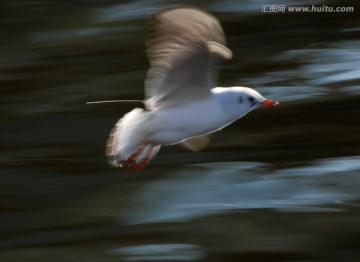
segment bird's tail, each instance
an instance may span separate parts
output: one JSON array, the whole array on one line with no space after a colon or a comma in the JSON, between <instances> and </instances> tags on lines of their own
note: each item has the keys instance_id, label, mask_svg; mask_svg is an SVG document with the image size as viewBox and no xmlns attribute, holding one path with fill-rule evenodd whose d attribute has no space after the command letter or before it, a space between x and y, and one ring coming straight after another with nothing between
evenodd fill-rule
<instances>
[{"instance_id":1,"label":"bird's tail","mask_svg":"<svg viewBox=\"0 0 360 262\"><path fill-rule=\"evenodd\" d=\"M122 117L116 124L112 130L108 139L105 153L111 166L118 167L126 167L133 171L139 170L147 164L158 152L160 148L160 145L152 145L146 142L146 123L148 118L148 114L144 109L136 108Z\"/></svg>"}]
</instances>

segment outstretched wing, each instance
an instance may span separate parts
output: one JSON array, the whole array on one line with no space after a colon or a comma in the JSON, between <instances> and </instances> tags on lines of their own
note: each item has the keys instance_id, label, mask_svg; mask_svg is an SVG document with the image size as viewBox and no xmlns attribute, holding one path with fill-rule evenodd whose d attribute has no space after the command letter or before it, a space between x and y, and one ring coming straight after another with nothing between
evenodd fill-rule
<instances>
[{"instance_id":1,"label":"outstretched wing","mask_svg":"<svg viewBox=\"0 0 360 262\"><path fill-rule=\"evenodd\" d=\"M226 42L222 28L218 20L210 14L200 9L192 7L177 7L164 10L154 15L150 20L147 26L148 36L148 40L146 46L147 55L151 66L147 75L145 86L146 105L148 109L152 109L186 103L194 99L198 100L208 98L211 94L210 89L214 87L215 83L214 76L216 72L216 58L230 59L233 53L225 46Z\"/></svg>"}]
</instances>

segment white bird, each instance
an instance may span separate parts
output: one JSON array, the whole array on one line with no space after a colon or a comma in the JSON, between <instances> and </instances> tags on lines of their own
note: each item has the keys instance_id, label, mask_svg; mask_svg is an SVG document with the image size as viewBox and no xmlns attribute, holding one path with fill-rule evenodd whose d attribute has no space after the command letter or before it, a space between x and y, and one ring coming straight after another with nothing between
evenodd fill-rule
<instances>
[{"instance_id":1,"label":"white bird","mask_svg":"<svg viewBox=\"0 0 360 262\"><path fill-rule=\"evenodd\" d=\"M223 128L261 105L274 107L279 103L275 101L266 99L255 90L245 87L215 87L215 81L216 63L219 58L228 59L232 58L232 53L226 46L226 40L220 23L214 16L200 9L193 7L186 6L165 9L152 16L147 25L148 39L146 46L147 55L151 65L145 83L145 102L146 110L137 107L122 117L114 127L107 142L106 154L109 158L109 162L112 166L128 168L132 172L144 167L158 152L162 145L170 145L180 143L190 150L197 151L207 143L206 135Z\"/></svg>"}]
</instances>

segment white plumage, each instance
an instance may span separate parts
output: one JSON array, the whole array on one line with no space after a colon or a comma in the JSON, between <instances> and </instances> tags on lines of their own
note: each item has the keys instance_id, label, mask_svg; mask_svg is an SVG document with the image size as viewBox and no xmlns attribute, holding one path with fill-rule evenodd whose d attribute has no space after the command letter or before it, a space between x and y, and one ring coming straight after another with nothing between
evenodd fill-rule
<instances>
[{"instance_id":1,"label":"white plumage","mask_svg":"<svg viewBox=\"0 0 360 262\"><path fill-rule=\"evenodd\" d=\"M125 167L135 171L145 166L157 153L162 145L181 143L187 148L195 151L204 147L208 140L205 136L226 126L261 105L276 106L277 102L266 99L255 90L245 87L233 87L227 88L215 87L214 74L216 70L216 62L219 58L228 59L232 56L231 51L225 47L225 38L220 24L217 19L205 11L192 7L178 7L164 10L153 16L148 25L149 38L147 42L147 53L151 65L145 82L146 110L137 108L126 114L117 123L110 135L107 145L106 154L109 158L111 165Z\"/></svg>"}]
</instances>

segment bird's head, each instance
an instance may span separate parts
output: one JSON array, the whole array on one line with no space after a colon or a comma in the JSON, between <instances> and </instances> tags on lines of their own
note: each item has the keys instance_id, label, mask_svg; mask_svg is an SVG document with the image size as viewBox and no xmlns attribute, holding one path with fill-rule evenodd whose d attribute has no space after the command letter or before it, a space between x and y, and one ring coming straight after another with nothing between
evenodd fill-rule
<instances>
[{"instance_id":1,"label":"bird's head","mask_svg":"<svg viewBox=\"0 0 360 262\"><path fill-rule=\"evenodd\" d=\"M260 94L260 93L253 89L246 87L231 87L227 88L214 88L215 93L219 93L222 98L222 103L224 107L228 111L232 112L240 117L245 114L261 106L271 107L275 107L280 104L276 101L267 99Z\"/></svg>"}]
</instances>

